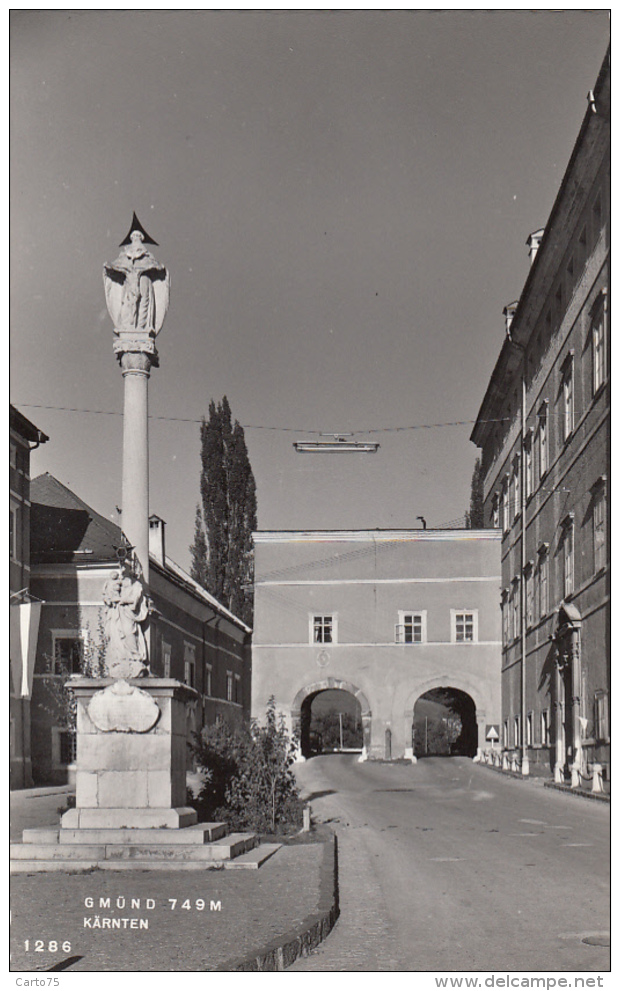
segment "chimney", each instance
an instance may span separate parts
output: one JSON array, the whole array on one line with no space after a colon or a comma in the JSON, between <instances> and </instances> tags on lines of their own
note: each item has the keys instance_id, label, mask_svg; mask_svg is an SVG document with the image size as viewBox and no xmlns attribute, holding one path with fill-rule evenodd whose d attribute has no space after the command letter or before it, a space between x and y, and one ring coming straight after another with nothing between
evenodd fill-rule
<instances>
[{"instance_id":1,"label":"chimney","mask_svg":"<svg viewBox=\"0 0 620 991\"><path fill-rule=\"evenodd\" d=\"M149 516L149 549L150 555L164 567L166 563L165 556L165 521L156 515Z\"/></svg>"},{"instance_id":2,"label":"chimney","mask_svg":"<svg viewBox=\"0 0 620 991\"><path fill-rule=\"evenodd\" d=\"M543 238L545 230L546 229L542 228L529 235L526 243L529 249L530 265L532 265L534 261Z\"/></svg>"},{"instance_id":3,"label":"chimney","mask_svg":"<svg viewBox=\"0 0 620 991\"><path fill-rule=\"evenodd\" d=\"M503 312L505 319L505 326L506 336L510 337L510 330L513 319L518 306L518 299L504 307Z\"/></svg>"}]
</instances>

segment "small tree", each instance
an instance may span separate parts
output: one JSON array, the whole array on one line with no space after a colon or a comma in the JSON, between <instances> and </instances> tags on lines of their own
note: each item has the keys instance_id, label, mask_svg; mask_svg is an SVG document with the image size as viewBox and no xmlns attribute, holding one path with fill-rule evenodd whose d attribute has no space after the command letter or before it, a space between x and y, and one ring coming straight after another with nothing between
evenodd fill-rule
<instances>
[{"instance_id":1,"label":"small tree","mask_svg":"<svg viewBox=\"0 0 620 991\"><path fill-rule=\"evenodd\" d=\"M275 700L271 697L267 705L265 726L254 720L249 728L231 729L225 726L208 727L197 739L193 749L198 762L205 774L205 782L197 801L201 817L226 819L233 828L273 833L281 831L288 826L302 824L302 807L292 767L295 757L295 746L287 731L282 714L276 713Z\"/></svg>"}]
</instances>

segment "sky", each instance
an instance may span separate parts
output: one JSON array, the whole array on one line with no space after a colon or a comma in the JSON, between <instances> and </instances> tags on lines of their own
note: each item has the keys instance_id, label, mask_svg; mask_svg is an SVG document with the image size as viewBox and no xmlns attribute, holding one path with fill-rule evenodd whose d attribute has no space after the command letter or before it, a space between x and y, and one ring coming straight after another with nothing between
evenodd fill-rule
<instances>
[{"instance_id":1,"label":"sky","mask_svg":"<svg viewBox=\"0 0 620 991\"><path fill-rule=\"evenodd\" d=\"M528 272L527 236L547 222L608 44L609 24L606 10L556 11L217 11L13 10L11 16L11 401L51 439L32 455L32 476L49 471L101 514L116 520L121 497L123 380L112 350L113 334L103 292L102 265L116 258L134 212L158 246L152 251L171 273L171 306L157 342L161 362L150 378L150 511L166 520L167 553L188 569L200 474L199 422L211 400L228 396L234 418L243 425L257 487L259 529L409 528L423 515L429 528L464 518L477 451L468 439L504 337L503 307L518 298ZM298 455L292 444L321 433L352 433L381 444L376 454Z\"/></svg>"}]
</instances>

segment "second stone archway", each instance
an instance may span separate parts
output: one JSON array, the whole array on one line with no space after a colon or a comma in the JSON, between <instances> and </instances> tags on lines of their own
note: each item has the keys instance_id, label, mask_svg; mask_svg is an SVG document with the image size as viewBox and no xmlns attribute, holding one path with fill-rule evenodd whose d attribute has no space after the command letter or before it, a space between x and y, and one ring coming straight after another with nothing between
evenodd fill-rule
<instances>
[{"instance_id":1,"label":"second stone archway","mask_svg":"<svg viewBox=\"0 0 620 991\"><path fill-rule=\"evenodd\" d=\"M321 692L334 689L348 692L360 703L363 735L362 759L365 759L369 752L371 744L371 728L372 714L368 700L364 693L351 682L333 677L329 677L320 681L314 682L305 686L297 692L291 706L291 726L294 737L298 740L301 754L303 758L309 755L310 749L309 741L310 719L310 709L313 699Z\"/></svg>"}]
</instances>

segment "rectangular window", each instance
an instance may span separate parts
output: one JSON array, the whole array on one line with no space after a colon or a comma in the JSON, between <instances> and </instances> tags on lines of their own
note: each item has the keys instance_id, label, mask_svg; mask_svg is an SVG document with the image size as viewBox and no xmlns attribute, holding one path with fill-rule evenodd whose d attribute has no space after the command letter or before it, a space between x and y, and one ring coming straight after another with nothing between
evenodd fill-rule
<instances>
[{"instance_id":1,"label":"rectangular window","mask_svg":"<svg viewBox=\"0 0 620 991\"><path fill-rule=\"evenodd\" d=\"M542 746L548 746L550 741L550 713L548 708L541 711L540 718L540 741Z\"/></svg>"},{"instance_id":2,"label":"rectangular window","mask_svg":"<svg viewBox=\"0 0 620 991\"><path fill-rule=\"evenodd\" d=\"M60 675L79 674L83 671L84 649L84 639L79 633L53 633L54 667L54 673Z\"/></svg>"},{"instance_id":3,"label":"rectangular window","mask_svg":"<svg viewBox=\"0 0 620 991\"><path fill-rule=\"evenodd\" d=\"M566 441L572 433L574 426L574 389L573 366L573 358L571 354L563 366L562 385L562 415L561 419L563 434L563 440Z\"/></svg>"},{"instance_id":4,"label":"rectangular window","mask_svg":"<svg viewBox=\"0 0 620 991\"><path fill-rule=\"evenodd\" d=\"M564 598L570 596L574 589L574 528L571 520L571 522L564 526L564 530L562 542L563 576Z\"/></svg>"},{"instance_id":5,"label":"rectangular window","mask_svg":"<svg viewBox=\"0 0 620 991\"><path fill-rule=\"evenodd\" d=\"M234 702L240 705L241 701L241 677L235 673L234 678Z\"/></svg>"},{"instance_id":6,"label":"rectangular window","mask_svg":"<svg viewBox=\"0 0 620 991\"><path fill-rule=\"evenodd\" d=\"M204 678L204 694L209 697L213 696L212 695L212 665L205 665Z\"/></svg>"},{"instance_id":7,"label":"rectangular window","mask_svg":"<svg viewBox=\"0 0 620 991\"><path fill-rule=\"evenodd\" d=\"M605 316L604 309L601 307L598 315L592 327L592 386L594 396L605 381Z\"/></svg>"},{"instance_id":8,"label":"rectangular window","mask_svg":"<svg viewBox=\"0 0 620 991\"><path fill-rule=\"evenodd\" d=\"M538 428L537 432L538 440L539 478L542 480L548 469L548 445L547 422L547 405L545 402L540 408L538 414Z\"/></svg>"},{"instance_id":9,"label":"rectangular window","mask_svg":"<svg viewBox=\"0 0 620 991\"><path fill-rule=\"evenodd\" d=\"M521 720L520 715L515 715L513 720L514 738L514 747L518 747L521 746Z\"/></svg>"},{"instance_id":10,"label":"rectangular window","mask_svg":"<svg viewBox=\"0 0 620 991\"><path fill-rule=\"evenodd\" d=\"M512 626L513 638L515 639L519 638L521 630L521 619L520 615L521 603L521 586L520 582L517 578L513 583L512 595L513 615Z\"/></svg>"},{"instance_id":11,"label":"rectangular window","mask_svg":"<svg viewBox=\"0 0 620 991\"><path fill-rule=\"evenodd\" d=\"M517 518L521 511L521 500L520 473L520 457L517 455L514 460L513 465L513 477L514 481L513 492L513 499L514 499L512 511L513 520Z\"/></svg>"},{"instance_id":12,"label":"rectangular window","mask_svg":"<svg viewBox=\"0 0 620 991\"><path fill-rule=\"evenodd\" d=\"M606 565L606 501L604 488L601 486L595 494L593 506L593 530L594 552L594 569L596 573Z\"/></svg>"},{"instance_id":13,"label":"rectangular window","mask_svg":"<svg viewBox=\"0 0 620 991\"><path fill-rule=\"evenodd\" d=\"M526 734L526 746L533 746L533 733L534 715L532 711L527 713Z\"/></svg>"},{"instance_id":14,"label":"rectangular window","mask_svg":"<svg viewBox=\"0 0 620 991\"><path fill-rule=\"evenodd\" d=\"M314 615L311 620L312 636L312 642L320 644L336 643L336 617L333 613L332 615Z\"/></svg>"},{"instance_id":15,"label":"rectangular window","mask_svg":"<svg viewBox=\"0 0 620 991\"><path fill-rule=\"evenodd\" d=\"M17 505L11 503L9 510L9 549L10 559L14 561L19 561L18 548L18 541L20 511Z\"/></svg>"},{"instance_id":16,"label":"rectangular window","mask_svg":"<svg viewBox=\"0 0 620 991\"><path fill-rule=\"evenodd\" d=\"M227 671L226 676L226 698L228 702L233 702L233 675L231 671Z\"/></svg>"},{"instance_id":17,"label":"rectangular window","mask_svg":"<svg viewBox=\"0 0 620 991\"><path fill-rule=\"evenodd\" d=\"M396 642L403 643L421 643L426 641L426 612L413 612L399 611L399 622L396 627Z\"/></svg>"},{"instance_id":18,"label":"rectangular window","mask_svg":"<svg viewBox=\"0 0 620 991\"><path fill-rule=\"evenodd\" d=\"M505 533L510 528L509 505L509 491L507 478L505 480L502 489L502 528Z\"/></svg>"},{"instance_id":19,"label":"rectangular window","mask_svg":"<svg viewBox=\"0 0 620 991\"><path fill-rule=\"evenodd\" d=\"M171 678L171 653L172 649L170 644L166 641L162 639L162 656L163 664L164 678Z\"/></svg>"},{"instance_id":20,"label":"rectangular window","mask_svg":"<svg viewBox=\"0 0 620 991\"><path fill-rule=\"evenodd\" d=\"M478 615L477 610L465 611L467 610L452 610L452 642L460 643L475 642L478 638Z\"/></svg>"},{"instance_id":21,"label":"rectangular window","mask_svg":"<svg viewBox=\"0 0 620 991\"><path fill-rule=\"evenodd\" d=\"M542 553L539 557L538 571L539 611L540 618L546 617L548 610L548 557L547 553Z\"/></svg>"},{"instance_id":22,"label":"rectangular window","mask_svg":"<svg viewBox=\"0 0 620 991\"><path fill-rule=\"evenodd\" d=\"M530 431L526 437L524 446L525 460L525 495L527 500L532 495L534 487L533 468L532 435Z\"/></svg>"},{"instance_id":23,"label":"rectangular window","mask_svg":"<svg viewBox=\"0 0 620 991\"><path fill-rule=\"evenodd\" d=\"M505 719L503 725L503 744L504 748L510 748L509 731L509 723L508 719Z\"/></svg>"},{"instance_id":24,"label":"rectangular window","mask_svg":"<svg viewBox=\"0 0 620 991\"><path fill-rule=\"evenodd\" d=\"M609 738L609 697L607 691L596 691L594 698L594 734L596 740L607 741Z\"/></svg>"},{"instance_id":25,"label":"rectangular window","mask_svg":"<svg viewBox=\"0 0 620 991\"><path fill-rule=\"evenodd\" d=\"M492 524L493 528L499 528L500 524L499 499L498 493L495 493L492 504Z\"/></svg>"},{"instance_id":26,"label":"rectangular window","mask_svg":"<svg viewBox=\"0 0 620 991\"><path fill-rule=\"evenodd\" d=\"M192 688L196 688L196 663L195 658L196 650L195 645L184 642L184 680L187 685Z\"/></svg>"},{"instance_id":27,"label":"rectangular window","mask_svg":"<svg viewBox=\"0 0 620 991\"><path fill-rule=\"evenodd\" d=\"M526 568L524 578L525 584L526 606L526 623L528 629L534 624L534 592L533 573L531 565Z\"/></svg>"},{"instance_id":28,"label":"rectangular window","mask_svg":"<svg viewBox=\"0 0 620 991\"><path fill-rule=\"evenodd\" d=\"M508 595L503 595L501 604L502 614L502 637L504 647L508 643L510 638L509 633L509 623L510 607Z\"/></svg>"}]
</instances>

